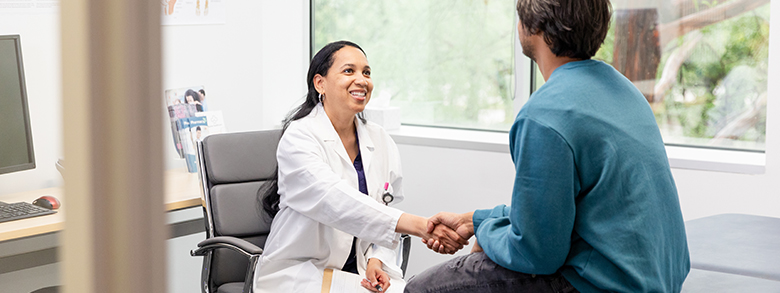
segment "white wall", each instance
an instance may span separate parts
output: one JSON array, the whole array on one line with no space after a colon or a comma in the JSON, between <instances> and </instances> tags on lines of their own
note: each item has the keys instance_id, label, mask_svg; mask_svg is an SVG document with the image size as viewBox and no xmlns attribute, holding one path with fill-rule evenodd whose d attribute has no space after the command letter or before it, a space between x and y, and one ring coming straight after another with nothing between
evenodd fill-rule
<instances>
[{"instance_id":1,"label":"white wall","mask_svg":"<svg viewBox=\"0 0 780 293\"><path fill-rule=\"evenodd\" d=\"M204 86L207 96L206 102L209 110L222 110L226 131L243 131L261 129L263 103L261 99L263 86L262 71L262 36L263 18L259 16L263 5L261 1L225 1L226 9L226 23L215 25L182 25L162 26L163 50L163 89L173 89L194 86ZM163 109L165 102L161 99L161 119L163 119L166 162L168 168L185 168L184 159L179 159L173 146L167 114Z\"/></svg>"},{"instance_id":2,"label":"white wall","mask_svg":"<svg viewBox=\"0 0 780 293\"><path fill-rule=\"evenodd\" d=\"M490 152L409 145L399 145L404 176L404 186L405 200L396 206L405 212L428 217L440 211L464 213L481 208L489 208L501 204L509 205L514 175L514 168L509 153ZM440 255L429 251L419 238L413 237L409 263L407 269L407 278L433 265L451 259L451 255ZM470 246L455 255L462 255L468 253Z\"/></svg>"},{"instance_id":3,"label":"white wall","mask_svg":"<svg viewBox=\"0 0 780 293\"><path fill-rule=\"evenodd\" d=\"M262 50L263 80L262 96L265 104L262 111L263 129L276 128L281 125L281 121L290 110L301 103L307 91L305 78L309 62L309 0L293 0L291 1L264 1L261 15L263 22L262 38L263 42Z\"/></svg>"},{"instance_id":4,"label":"white wall","mask_svg":"<svg viewBox=\"0 0 780 293\"><path fill-rule=\"evenodd\" d=\"M193 86L204 86L207 93L207 103L209 111L222 110L227 132L236 132L273 128L278 126L285 115L306 92L304 75L308 67L308 15L308 1L263 1L235 0L226 2L227 20L225 25L163 26L164 89L172 89ZM164 122L166 128L165 135L167 164L168 168L185 168L184 160L178 159L170 137L169 126Z\"/></svg>"}]
</instances>

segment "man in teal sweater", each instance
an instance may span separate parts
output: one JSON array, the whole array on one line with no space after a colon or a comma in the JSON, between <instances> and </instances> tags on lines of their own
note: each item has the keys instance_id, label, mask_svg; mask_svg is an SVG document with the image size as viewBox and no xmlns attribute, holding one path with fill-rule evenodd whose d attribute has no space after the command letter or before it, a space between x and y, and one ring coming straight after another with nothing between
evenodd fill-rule
<instances>
[{"instance_id":1,"label":"man in teal sweater","mask_svg":"<svg viewBox=\"0 0 780 293\"><path fill-rule=\"evenodd\" d=\"M429 230L439 223L449 226L466 238L476 235L477 241L472 254L462 256L428 270L410 279L405 292L679 292L690 268L684 225L676 189L661 136L651 109L641 92L628 80L608 64L590 59L602 44L609 26L611 10L609 0L519 0L517 6L520 21L518 27L523 53L537 62L546 82L529 100L519 113L510 131L510 149L516 172L511 204L464 214L440 213L430 219ZM430 240L426 243L434 250L441 248L437 242Z\"/></svg>"}]
</instances>

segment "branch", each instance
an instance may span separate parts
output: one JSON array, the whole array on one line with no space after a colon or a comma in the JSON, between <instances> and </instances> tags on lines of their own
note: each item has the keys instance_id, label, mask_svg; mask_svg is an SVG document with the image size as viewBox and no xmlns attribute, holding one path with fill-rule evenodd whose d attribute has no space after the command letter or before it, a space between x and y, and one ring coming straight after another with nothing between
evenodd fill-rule
<instances>
[{"instance_id":1,"label":"branch","mask_svg":"<svg viewBox=\"0 0 780 293\"><path fill-rule=\"evenodd\" d=\"M755 9L765 4L770 2L770 0L734 0L694 14L692 14L684 17L672 22L659 25L658 29L660 34L660 47L662 48L670 41L691 31L699 29L712 24L717 23Z\"/></svg>"},{"instance_id":2,"label":"branch","mask_svg":"<svg viewBox=\"0 0 780 293\"><path fill-rule=\"evenodd\" d=\"M767 93L765 92L756 100L752 107L741 114L736 118L721 129L717 133L712 140L710 144L715 144L716 142L728 139L734 140L742 136L746 131L752 127L759 118L762 109L766 108L767 100Z\"/></svg>"},{"instance_id":3,"label":"branch","mask_svg":"<svg viewBox=\"0 0 780 293\"><path fill-rule=\"evenodd\" d=\"M690 55L695 47L704 35L699 31L692 31L687 35L684 43L669 56L664 67L661 78L656 83L654 87L654 103L659 103L663 101L666 91L673 86L677 75L680 68Z\"/></svg>"}]
</instances>

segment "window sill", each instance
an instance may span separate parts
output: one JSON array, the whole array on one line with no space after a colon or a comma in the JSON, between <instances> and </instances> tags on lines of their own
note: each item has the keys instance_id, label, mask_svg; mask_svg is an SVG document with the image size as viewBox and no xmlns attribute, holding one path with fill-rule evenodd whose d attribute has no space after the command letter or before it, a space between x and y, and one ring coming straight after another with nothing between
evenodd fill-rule
<instances>
[{"instance_id":1,"label":"window sill","mask_svg":"<svg viewBox=\"0 0 780 293\"><path fill-rule=\"evenodd\" d=\"M445 128L413 126L402 125L399 129L388 131L388 132L397 144L403 144L434 147L485 151L509 153L508 140L509 142L508 133L472 130L468 130Z\"/></svg>"},{"instance_id":2,"label":"window sill","mask_svg":"<svg viewBox=\"0 0 780 293\"><path fill-rule=\"evenodd\" d=\"M397 144L413 145L446 148L509 153L508 140L508 133L470 130L412 126L402 125L398 130L387 131ZM746 152L727 150L707 149L691 147L665 146L671 167L675 169L685 169L746 174L765 174L765 153Z\"/></svg>"},{"instance_id":3,"label":"window sill","mask_svg":"<svg viewBox=\"0 0 780 293\"><path fill-rule=\"evenodd\" d=\"M672 168L712 171L729 173L752 174L765 174L765 169L766 155L763 153L729 150L709 149L692 147L666 146L667 155Z\"/></svg>"}]
</instances>

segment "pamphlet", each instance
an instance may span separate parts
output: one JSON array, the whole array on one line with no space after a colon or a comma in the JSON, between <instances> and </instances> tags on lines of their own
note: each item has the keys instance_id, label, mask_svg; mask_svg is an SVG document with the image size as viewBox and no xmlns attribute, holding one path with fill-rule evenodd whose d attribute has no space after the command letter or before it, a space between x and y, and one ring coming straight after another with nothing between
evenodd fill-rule
<instances>
[{"instance_id":1,"label":"pamphlet","mask_svg":"<svg viewBox=\"0 0 780 293\"><path fill-rule=\"evenodd\" d=\"M370 293L372 292L359 285L363 278L359 275L339 270L326 269L323 276L322 293L327 293L331 292L336 293Z\"/></svg>"},{"instance_id":2,"label":"pamphlet","mask_svg":"<svg viewBox=\"0 0 780 293\"><path fill-rule=\"evenodd\" d=\"M211 134L220 133L225 132L225 128L221 111L208 111L206 100L206 93L203 87L192 87L166 90L165 94L171 126L171 133L176 150L180 158L185 159L187 166L188 172L197 172L197 154L196 143Z\"/></svg>"}]
</instances>

